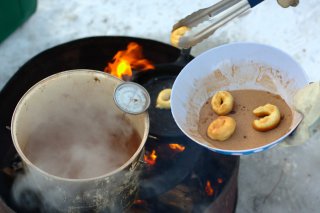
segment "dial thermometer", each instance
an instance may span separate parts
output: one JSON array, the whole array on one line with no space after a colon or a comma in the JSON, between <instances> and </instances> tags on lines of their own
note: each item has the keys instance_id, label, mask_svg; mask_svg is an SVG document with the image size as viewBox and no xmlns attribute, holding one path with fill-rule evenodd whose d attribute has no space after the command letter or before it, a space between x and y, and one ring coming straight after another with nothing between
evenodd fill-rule
<instances>
[{"instance_id":1,"label":"dial thermometer","mask_svg":"<svg viewBox=\"0 0 320 213\"><path fill-rule=\"evenodd\" d=\"M124 82L117 86L114 93L114 100L116 104L120 109L126 113L133 114L138 114L142 113L147 110L150 104L150 98L149 94L145 88L140 85L136 83L130 82Z\"/></svg>"}]
</instances>

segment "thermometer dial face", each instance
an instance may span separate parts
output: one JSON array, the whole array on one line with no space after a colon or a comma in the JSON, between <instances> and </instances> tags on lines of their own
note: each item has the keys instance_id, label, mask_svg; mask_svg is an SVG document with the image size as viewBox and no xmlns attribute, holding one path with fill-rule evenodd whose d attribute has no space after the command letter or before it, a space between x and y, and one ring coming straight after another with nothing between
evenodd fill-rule
<instances>
[{"instance_id":1,"label":"thermometer dial face","mask_svg":"<svg viewBox=\"0 0 320 213\"><path fill-rule=\"evenodd\" d=\"M123 111L130 114L138 114L142 113L147 110L150 104L150 97L148 93L145 88L138 84L131 82L127 82L120 84L115 90L114 96L114 100L117 106Z\"/></svg>"}]
</instances>

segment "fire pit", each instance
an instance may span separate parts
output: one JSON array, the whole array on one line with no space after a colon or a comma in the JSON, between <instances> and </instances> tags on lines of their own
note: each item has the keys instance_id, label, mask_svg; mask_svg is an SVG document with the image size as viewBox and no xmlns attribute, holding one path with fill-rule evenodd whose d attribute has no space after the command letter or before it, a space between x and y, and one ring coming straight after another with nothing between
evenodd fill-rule
<instances>
[{"instance_id":1,"label":"fire pit","mask_svg":"<svg viewBox=\"0 0 320 213\"><path fill-rule=\"evenodd\" d=\"M237 179L239 164L239 157L222 155L211 152L202 148L191 141L177 129L170 114L150 107L150 134L145 147L144 167L140 179L140 192L133 205L127 212L153 212L157 211L176 212L209 212L213 211L222 212L233 212L236 206L237 186ZM140 83L151 93L151 103L155 101L155 96L162 88L172 86L174 79L186 62L177 60L181 56L180 50L173 47L156 41L144 39L127 37L92 37L69 42L52 48L37 55L21 67L0 93L1 140L0 147L0 198L0 210L4 208L11 209L17 212L36 212L40 210L36 199L32 199L32 204L27 202L31 199L28 195L24 206L18 205L12 200L11 193L12 184L19 170L20 161L13 146L9 127L11 123L11 119L15 106L24 93L33 85L44 78L55 73L72 69L86 69L103 70L118 51L126 49L129 43L134 42L142 47L144 57L153 63L154 67L147 67L149 71L133 72L133 76L127 79ZM164 125L156 125L158 119L160 124L168 124L169 128L165 129ZM139 70L139 66L135 69Z\"/></svg>"}]
</instances>

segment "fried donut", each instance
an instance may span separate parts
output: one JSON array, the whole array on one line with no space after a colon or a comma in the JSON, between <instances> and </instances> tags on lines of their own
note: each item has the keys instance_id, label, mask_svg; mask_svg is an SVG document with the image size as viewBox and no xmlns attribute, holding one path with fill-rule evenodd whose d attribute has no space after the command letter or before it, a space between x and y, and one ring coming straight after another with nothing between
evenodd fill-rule
<instances>
[{"instance_id":1,"label":"fried donut","mask_svg":"<svg viewBox=\"0 0 320 213\"><path fill-rule=\"evenodd\" d=\"M254 120L252 124L253 128L259 131L267 131L273 129L278 126L278 125L280 122L280 112L277 106L270 104L265 104L267 105L257 107L257 108L253 110L253 114L259 117L260 117L260 119Z\"/></svg>"},{"instance_id":2,"label":"fried donut","mask_svg":"<svg viewBox=\"0 0 320 213\"><path fill-rule=\"evenodd\" d=\"M210 138L214 140L223 141L227 140L234 132L236 127L236 122L232 117L224 116L219 116L218 118L213 121L212 121L207 130L207 136Z\"/></svg>"},{"instance_id":3,"label":"fried donut","mask_svg":"<svg viewBox=\"0 0 320 213\"><path fill-rule=\"evenodd\" d=\"M188 30L189 32L189 28L185 26L184 26L177 28L177 29L172 32L171 31L170 41L173 46L178 47L180 37L181 38Z\"/></svg>"},{"instance_id":4,"label":"fried donut","mask_svg":"<svg viewBox=\"0 0 320 213\"><path fill-rule=\"evenodd\" d=\"M156 108L165 109L170 109L171 107L170 101L171 93L171 89L165 89L161 91L158 95L156 102Z\"/></svg>"},{"instance_id":5,"label":"fried donut","mask_svg":"<svg viewBox=\"0 0 320 213\"><path fill-rule=\"evenodd\" d=\"M233 97L229 92L225 91L219 91L212 97L211 101L211 105L214 112L219 115L226 115L232 110L233 106Z\"/></svg>"},{"instance_id":6,"label":"fried donut","mask_svg":"<svg viewBox=\"0 0 320 213\"><path fill-rule=\"evenodd\" d=\"M289 8L287 7L292 6L294 7L298 5L299 4L299 0L277 0L278 4L282 7L285 8Z\"/></svg>"}]
</instances>

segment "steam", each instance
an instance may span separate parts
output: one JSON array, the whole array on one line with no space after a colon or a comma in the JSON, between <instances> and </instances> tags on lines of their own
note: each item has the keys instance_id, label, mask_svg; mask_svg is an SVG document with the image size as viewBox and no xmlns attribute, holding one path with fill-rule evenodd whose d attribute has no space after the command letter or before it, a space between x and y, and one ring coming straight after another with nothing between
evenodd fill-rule
<instances>
[{"instance_id":1,"label":"steam","mask_svg":"<svg viewBox=\"0 0 320 213\"><path fill-rule=\"evenodd\" d=\"M68 108L64 106L64 110L57 108L50 109L48 113L48 117L41 115L41 121L29 128L33 130L29 134L24 152L28 159L39 168L48 173L59 177L77 179L81 179L97 177L108 173L118 168L130 159L130 158L136 151L141 141L141 139L136 131L123 115L117 115L113 112L107 109L96 107L89 104L82 104ZM79 195L72 198L72 202L81 205L86 205L86 200L82 203L88 189L80 185L70 188L57 187L57 181L44 178L42 173L40 176L37 171L32 171L26 170L24 174L19 175L15 180L12 190L12 195L15 202L23 208L33 209L40 208L40 211L47 212L56 212L56 209L71 209L65 206L70 198L70 194ZM96 204L101 201L104 191L93 192L89 190L90 197L93 193L95 197L88 198L88 202ZM116 187L118 183L113 182L111 187Z\"/></svg>"},{"instance_id":2,"label":"steam","mask_svg":"<svg viewBox=\"0 0 320 213\"><path fill-rule=\"evenodd\" d=\"M30 136L25 151L28 158L36 165L43 170L60 177L71 178L91 178L105 174L120 166L128 160L136 150L137 141L132 141L133 127L124 119L120 116L110 112L106 109L78 106L82 110L67 111L70 112L60 116L53 113L53 116L46 119L45 123L41 123L33 132Z\"/></svg>"},{"instance_id":3,"label":"steam","mask_svg":"<svg viewBox=\"0 0 320 213\"><path fill-rule=\"evenodd\" d=\"M93 188L98 182L92 182L91 187L79 184L74 186L61 185L56 181L45 180L43 177L35 175L33 172L27 171L27 172L17 176L12 188L12 197L15 204L19 208L19 212L33 212L54 213L75 212L73 213L88 212L108 212L110 213L123 211L123 207L118 200L124 199L122 194L113 193L112 189L109 193L108 188L103 189L105 182L101 184L101 188ZM110 182L114 187L121 185L121 180ZM122 170L118 175L126 175ZM139 171L133 171L138 174Z\"/></svg>"},{"instance_id":4,"label":"steam","mask_svg":"<svg viewBox=\"0 0 320 213\"><path fill-rule=\"evenodd\" d=\"M12 187L12 195L13 199L20 207L21 208L25 210L34 210L38 209L39 198L37 195L39 194L32 181L31 180L31 175L23 174L19 174L15 179L15 181Z\"/></svg>"}]
</instances>

